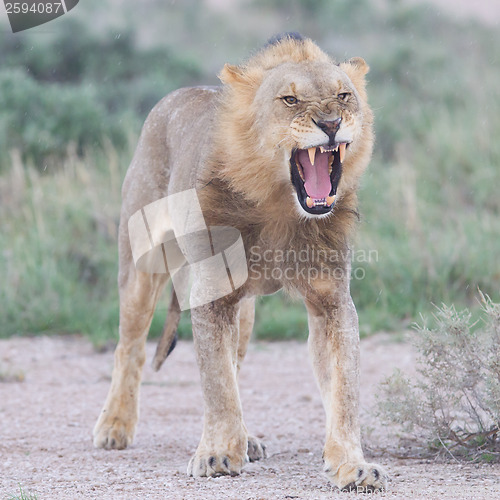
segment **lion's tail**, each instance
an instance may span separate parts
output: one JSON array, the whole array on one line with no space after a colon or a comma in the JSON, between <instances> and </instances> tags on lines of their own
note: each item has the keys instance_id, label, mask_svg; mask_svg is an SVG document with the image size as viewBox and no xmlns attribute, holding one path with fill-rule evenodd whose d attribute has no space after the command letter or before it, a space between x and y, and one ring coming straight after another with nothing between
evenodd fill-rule
<instances>
[{"instance_id":1,"label":"lion's tail","mask_svg":"<svg viewBox=\"0 0 500 500\"><path fill-rule=\"evenodd\" d=\"M181 311L175 290L172 290L172 295L170 304L167 313L167 315L162 334L158 343L155 355L152 364L154 370L157 371L161 368L162 364L175 347L177 342L177 329L180 319Z\"/></svg>"}]
</instances>

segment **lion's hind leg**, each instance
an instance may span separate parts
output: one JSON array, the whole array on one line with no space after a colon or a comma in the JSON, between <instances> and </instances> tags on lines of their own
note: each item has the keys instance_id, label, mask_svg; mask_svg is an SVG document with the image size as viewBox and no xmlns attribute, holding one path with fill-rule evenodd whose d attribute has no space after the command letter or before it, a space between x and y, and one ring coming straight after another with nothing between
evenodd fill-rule
<instances>
[{"instance_id":1,"label":"lion's hind leg","mask_svg":"<svg viewBox=\"0 0 500 500\"><path fill-rule=\"evenodd\" d=\"M255 316L255 297L244 299L240 301L240 312L239 329L237 371L239 372L247 351L253 328ZM250 435L248 437L248 445L247 454L250 462L258 461L267 457L266 445L259 439Z\"/></svg>"},{"instance_id":2,"label":"lion's hind leg","mask_svg":"<svg viewBox=\"0 0 500 500\"><path fill-rule=\"evenodd\" d=\"M145 344L156 304L167 278L167 274L148 274L136 271L134 264L130 261L125 278L120 287L120 339L115 351L111 386L105 403L94 429L94 445L99 448L114 449L123 449L132 443L139 414L138 407L142 369L146 357Z\"/></svg>"}]
</instances>

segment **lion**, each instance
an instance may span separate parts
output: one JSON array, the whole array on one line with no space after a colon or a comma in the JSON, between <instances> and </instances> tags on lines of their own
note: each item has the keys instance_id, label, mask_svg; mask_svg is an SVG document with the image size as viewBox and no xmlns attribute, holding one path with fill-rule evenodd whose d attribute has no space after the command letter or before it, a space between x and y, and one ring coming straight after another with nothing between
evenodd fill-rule
<instances>
[{"instance_id":1,"label":"lion","mask_svg":"<svg viewBox=\"0 0 500 500\"><path fill-rule=\"evenodd\" d=\"M136 269L132 256L127 223L133 213L166 196L195 188L207 226L229 226L240 230L250 271L244 285L223 297L191 310L193 336L204 399L204 421L201 441L188 466L189 476L238 475L246 462L266 458L266 446L246 431L238 390L238 373L245 356L254 323L254 297L284 289L303 298L308 314L310 356L326 413L326 440L323 452L324 472L339 489L377 490L385 488L388 475L380 465L365 462L361 446L358 416L359 390L359 335L357 313L350 294L350 243L358 217L356 194L361 175L369 163L374 142L372 113L367 101L365 76L370 68L359 56L338 64L310 39L294 33L274 37L245 63L238 66L226 64L219 75L223 86L184 88L170 93L153 108L146 121L123 185L119 240L120 338L115 351L111 387L94 430L94 446L109 449L123 449L132 443L138 418L138 403L142 368L146 358L145 343L155 308L169 274L149 274ZM153 366L158 370L175 345L180 307L174 290Z\"/></svg>"}]
</instances>

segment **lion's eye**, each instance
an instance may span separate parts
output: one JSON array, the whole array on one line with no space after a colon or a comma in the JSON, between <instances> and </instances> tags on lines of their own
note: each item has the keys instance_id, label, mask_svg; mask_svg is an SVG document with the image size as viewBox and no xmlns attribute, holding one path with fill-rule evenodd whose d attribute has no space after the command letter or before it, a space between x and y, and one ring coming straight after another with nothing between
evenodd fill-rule
<instances>
[{"instance_id":1,"label":"lion's eye","mask_svg":"<svg viewBox=\"0 0 500 500\"><path fill-rule=\"evenodd\" d=\"M346 92L342 93L340 93L336 96L340 99L344 101L348 101L349 98L351 94L352 93Z\"/></svg>"},{"instance_id":2,"label":"lion's eye","mask_svg":"<svg viewBox=\"0 0 500 500\"><path fill-rule=\"evenodd\" d=\"M287 104L290 105L294 105L298 103L298 99L296 97L292 96L285 96L281 99Z\"/></svg>"}]
</instances>

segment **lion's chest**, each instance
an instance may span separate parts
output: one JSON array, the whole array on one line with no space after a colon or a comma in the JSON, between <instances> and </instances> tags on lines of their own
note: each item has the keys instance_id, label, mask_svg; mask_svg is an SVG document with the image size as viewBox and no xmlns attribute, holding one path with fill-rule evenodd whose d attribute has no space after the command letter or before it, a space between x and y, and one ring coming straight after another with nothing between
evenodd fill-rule
<instances>
[{"instance_id":1,"label":"lion's chest","mask_svg":"<svg viewBox=\"0 0 500 500\"><path fill-rule=\"evenodd\" d=\"M318 279L330 281L340 279L349 270L345 263L349 260L348 250L345 256L342 251L332 248L326 248L307 244L294 246L276 247L265 246L255 243L246 247L248 270L248 287L253 290L264 290L256 293L265 294L273 293L283 287L288 288L301 288Z\"/></svg>"}]
</instances>

